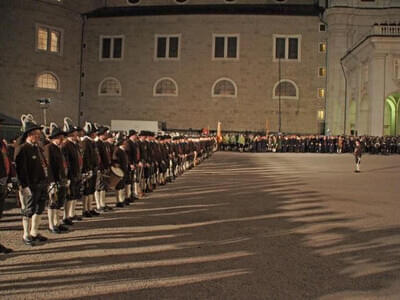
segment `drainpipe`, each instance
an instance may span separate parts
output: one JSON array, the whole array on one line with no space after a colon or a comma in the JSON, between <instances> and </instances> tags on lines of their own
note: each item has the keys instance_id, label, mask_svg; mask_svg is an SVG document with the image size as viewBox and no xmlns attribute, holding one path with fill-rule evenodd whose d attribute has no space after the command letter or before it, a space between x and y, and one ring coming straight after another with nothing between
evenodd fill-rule
<instances>
[{"instance_id":1,"label":"drainpipe","mask_svg":"<svg viewBox=\"0 0 400 300\"><path fill-rule=\"evenodd\" d=\"M83 86L83 73L84 67L83 69L84 49L84 36L86 21L86 16L82 15L81 16L82 21L81 34L81 44L80 63L80 67L79 78L80 78L79 82L79 86L78 105L78 125L81 126L81 112L82 108Z\"/></svg>"},{"instance_id":2,"label":"drainpipe","mask_svg":"<svg viewBox=\"0 0 400 300\"><path fill-rule=\"evenodd\" d=\"M347 115L347 77L344 68L342 59L340 62L342 70L344 75L345 83L345 89L344 106L344 127L343 134L346 135L346 131Z\"/></svg>"},{"instance_id":3,"label":"drainpipe","mask_svg":"<svg viewBox=\"0 0 400 300\"><path fill-rule=\"evenodd\" d=\"M326 37L325 44L326 48L325 55L325 68L326 72L325 79L325 86L324 105L324 135L328 134L327 133L326 131L327 129L327 99L328 91L327 87L328 71L328 40ZM322 14L319 15L320 21L320 22L324 24L326 29L326 34L327 36L328 24L328 23L323 20L323 18ZM325 9L329 8L328 7L326 1L326 5Z\"/></svg>"}]
</instances>

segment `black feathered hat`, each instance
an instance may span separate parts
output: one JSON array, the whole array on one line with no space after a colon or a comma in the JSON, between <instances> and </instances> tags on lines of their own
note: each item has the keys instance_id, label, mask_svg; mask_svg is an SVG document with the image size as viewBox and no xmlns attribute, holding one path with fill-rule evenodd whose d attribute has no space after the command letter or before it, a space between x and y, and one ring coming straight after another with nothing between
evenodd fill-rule
<instances>
[{"instance_id":1,"label":"black feathered hat","mask_svg":"<svg viewBox=\"0 0 400 300\"><path fill-rule=\"evenodd\" d=\"M62 131L58 126L56 123L52 122L49 127L49 134L48 138L51 139L57 138L57 137L61 136L65 136L66 134L66 132Z\"/></svg>"},{"instance_id":2,"label":"black feathered hat","mask_svg":"<svg viewBox=\"0 0 400 300\"><path fill-rule=\"evenodd\" d=\"M96 133L97 131L97 130L94 124L90 122L88 122L86 121L84 126L83 129L85 133L85 134L89 135L93 133Z\"/></svg>"},{"instance_id":3,"label":"black feathered hat","mask_svg":"<svg viewBox=\"0 0 400 300\"><path fill-rule=\"evenodd\" d=\"M29 133L37 129L41 130L44 128L41 126L37 125L31 113L27 115L23 114L21 117L21 123L22 125L21 130L23 133L23 139L25 139L28 134Z\"/></svg>"},{"instance_id":4,"label":"black feathered hat","mask_svg":"<svg viewBox=\"0 0 400 300\"><path fill-rule=\"evenodd\" d=\"M136 130L132 129L130 131L129 129L128 136L129 137L130 137L134 135L137 135L138 133Z\"/></svg>"},{"instance_id":5,"label":"black feathered hat","mask_svg":"<svg viewBox=\"0 0 400 300\"><path fill-rule=\"evenodd\" d=\"M65 134L70 134L76 131L80 131L80 128L74 125L72 120L68 117L66 117L65 116L64 121L63 131L67 133Z\"/></svg>"}]
</instances>

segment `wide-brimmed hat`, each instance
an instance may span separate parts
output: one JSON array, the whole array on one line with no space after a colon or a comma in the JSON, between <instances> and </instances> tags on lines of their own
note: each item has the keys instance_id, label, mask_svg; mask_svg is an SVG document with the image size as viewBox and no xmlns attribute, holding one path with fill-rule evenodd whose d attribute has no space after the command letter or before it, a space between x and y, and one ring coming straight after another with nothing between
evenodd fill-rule
<instances>
[{"instance_id":1,"label":"wide-brimmed hat","mask_svg":"<svg viewBox=\"0 0 400 300\"><path fill-rule=\"evenodd\" d=\"M125 140L126 142L126 137L122 132L118 132L115 137L116 145L119 146L123 144L124 144Z\"/></svg>"},{"instance_id":2,"label":"wide-brimmed hat","mask_svg":"<svg viewBox=\"0 0 400 300\"><path fill-rule=\"evenodd\" d=\"M132 129L128 131L128 137L130 137L134 135L137 135L138 133L136 130Z\"/></svg>"},{"instance_id":3,"label":"wide-brimmed hat","mask_svg":"<svg viewBox=\"0 0 400 300\"><path fill-rule=\"evenodd\" d=\"M80 128L74 125L73 121L68 117L65 117L64 119L64 123L63 130L66 134L70 134L74 132L79 131Z\"/></svg>"},{"instance_id":4,"label":"wide-brimmed hat","mask_svg":"<svg viewBox=\"0 0 400 300\"><path fill-rule=\"evenodd\" d=\"M38 129L42 131L43 127L37 124L34 119L32 114L26 114L28 115L23 114L21 117L21 126L22 124L21 130L23 133L23 138L26 138L27 134L31 132Z\"/></svg>"},{"instance_id":5,"label":"wide-brimmed hat","mask_svg":"<svg viewBox=\"0 0 400 300\"><path fill-rule=\"evenodd\" d=\"M144 130L140 131L140 132L139 136L152 137L156 136L155 135L155 133L151 131L147 131Z\"/></svg>"},{"instance_id":6,"label":"wide-brimmed hat","mask_svg":"<svg viewBox=\"0 0 400 300\"><path fill-rule=\"evenodd\" d=\"M105 126L100 126L97 131L98 131L99 136L100 135L104 135L108 133L107 132L109 131L109 128Z\"/></svg>"},{"instance_id":7,"label":"wide-brimmed hat","mask_svg":"<svg viewBox=\"0 0 400 300\"><path fill-rule=\"evenodd\" d=\"M64 136L66 135L66 131L65 133L61 128L60 129L56 123L52 122L49 127L50 128L49 133L48 139L53 139L58 137L60 136Z\"/></svg>"},{"instance_id":8,"label":"wide-brimmed hat","mask_svg":"<svg viewBox=\"0 0 400 300\"><path fill-rule=\"evenodd\" d=\"M83 129L87 135L89 135L93 133L96 133L97 131L97 130L93 123L89 122L86 121L84 126Z\"/></svg>"}]
</instances>

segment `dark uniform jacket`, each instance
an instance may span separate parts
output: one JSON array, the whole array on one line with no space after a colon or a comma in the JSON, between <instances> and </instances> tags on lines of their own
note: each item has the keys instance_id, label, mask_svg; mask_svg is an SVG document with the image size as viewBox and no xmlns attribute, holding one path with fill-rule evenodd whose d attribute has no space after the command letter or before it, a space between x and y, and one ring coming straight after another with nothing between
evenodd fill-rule
<instances>
[{"instance_id":1,"label":"dark uniform jacket","mask_svg":"<svg viewBox=\"0 0 400 300\"><path fill-rule=\"evenodd\" d=\"M9 177L11 173L12 163L10 157L9 158L7 147L5 143L0 139L0 178L2 178Z\"/></svg>"},{"instance_id":2,"label":"dark uniform jacket","mask_svg":"<svg viewBox=\"0 0 400 300\"><path fill-rule=\"evenodd\" d=\"M100 140L99 140L95 142L97 147L99 156L100 156L99 167L100 170L106 170L110 168L111 167L111 163L112 153L109 153L107 147L106 148L106 143Z\"/></svg>"},{"instance_id":3,"label":"dark uniform jacket","mask_svg":"<svg viewBox=\"0 0 400 300\"><path fill-rule=\"evenodd\" d=\"M127 140L127 144L128 150L127 148L127 153L129 157L129 162L132 164L137 164L139 163L141 159L141 155L139 142L135 142L129 139Z\"/></svg>"},{"instance_id":4,"label":"dark uniform jacket","mask_svg":"<svg viewBox=\"0 0 400 300\"><path fill-rule=\"evenodd\" d=\"M114 152L112 158L113 164L119 165L117 166L122 169L124 173L124 177L126 181L129 177L129 159L127 154L125 150L124 150L119 147L115 147Z\"/></svg>"},{"instance_id":5,"label":"dark uniform jacket","mask_svg":"<svg viewBox=\"0 0 400 300\"><path fill-rule=\"evenodd\" d=\"M63 154L61 148L53 143L50 143L45 146L44 151L45 157L48 162L49 169L48 176L50 182L61 182L67 180L67 164Z\"/></svg>"},{"instance_id":6,"label":"dark uniform jacket","mask_svg":"<svg viewBox=\"0 0 400 300\"><path fill-rule=\"evenodd\" d=\"M23 188L41 183L45 183L47 180L47 163L44 157L43 150L39 146L33 145L29 143L23 143L20 147L16 153L16 157L15 159L17 176L22 187Z\"/></svg>"},{"instance_id":7,"label":"dark uniform jacket","mask_svg":"<svg viewBox=\"0 0 400 300\"><path fill-rule=\"evenodd\" d=\"M78 143L75 143L69 140L67 140L67 142L63 144L62 149L65 158L68 166L68 177L71 181L75 181L80 179L81 177L81 170L83 165L83 161L81 152L80 151L80 147Z\"/></svg>"},{"instance_id":8,"label":"dark uniform jacket","mask_svg":"<svg viewBox=\"0 0 400 300\"><path fill-rule=\"evenodd\" d=\"M88 138L84 138L82 142L83 158L83 167L82 172L88 173L86 172L91 171L97 171L97 170L99 166L99 162L100 158L94 141L93 141Z\"/></svg>"}]
</instances>

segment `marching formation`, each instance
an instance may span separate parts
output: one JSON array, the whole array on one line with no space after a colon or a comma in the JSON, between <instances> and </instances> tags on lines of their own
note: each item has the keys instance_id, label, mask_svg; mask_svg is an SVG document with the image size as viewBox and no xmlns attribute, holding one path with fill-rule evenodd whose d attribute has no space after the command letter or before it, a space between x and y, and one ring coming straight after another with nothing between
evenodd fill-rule
<instances>
[{"instance_id":1,"label":"marching formation","mask_svg":"<svg viewBox=\"0 0 400 300\"><path fill-rule=\"evenodd\" d=\"M42 216L47 206L48 230L49 234L61 234L69 231L69 226L82 219L95 217L104 212L113 210L111 203L107 203L106 191L115 191L114 207L122 208L152 192L157 186L166 184L209 157L216 148L216 138L201 136L195 137L160 135L147 131L111 132L108 127L89 122L82 128L74 125L71 119L65 118L63 128L54 123L47 127L37 125L32 115L21 116L23 134L18 139L15 145L9 145L0 140L1 157L0 162L0 218L3 211L5 199L10 191L15 190L21 208L23 231L22 241L26 245L33 246L45 242L49 239L38 230L42 220ZM7 253L13 251L0 244L0 252ZM77 213L77 201L82 201L82 213Z\"/></svg>"},{"instance_id":2,"label":"marching formation","mask_svg":"<svg viewBox=\"0 0 400 300\"><path fill-rule=\"evenodd\" d=\"M359 137L351 136L326 136L310 135L306 136L294 135L280 135L242 134L225 134L222 138L220 146L220 150L225 151L254 152L272 152L327 153L354 153L356 146L356 140L360 142L362 152L373 154L400 154L400 137L381 137L363 136Z\"/></svg>"}]
</instances>

